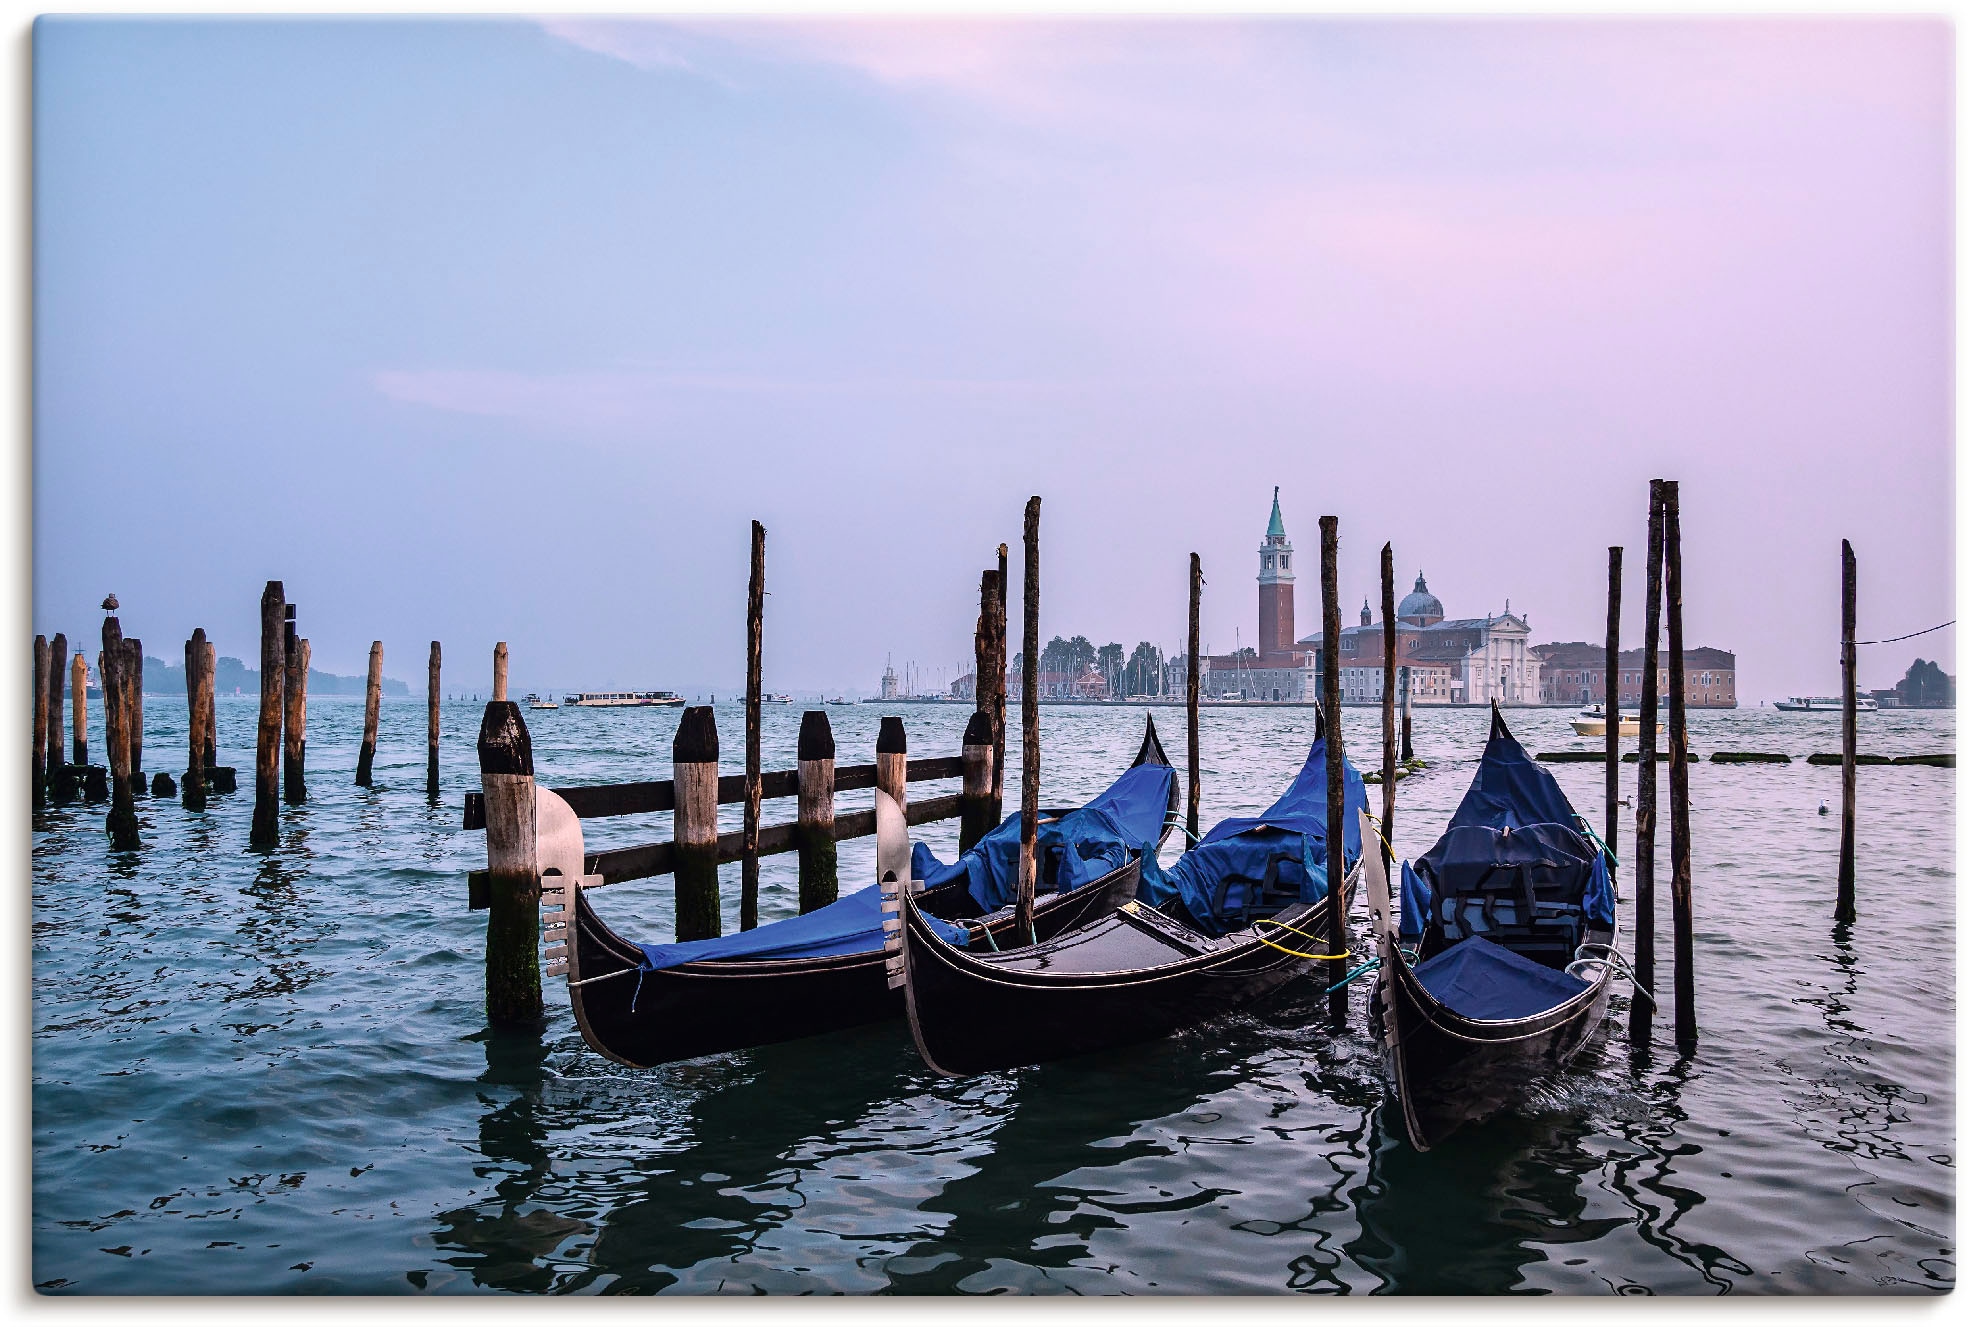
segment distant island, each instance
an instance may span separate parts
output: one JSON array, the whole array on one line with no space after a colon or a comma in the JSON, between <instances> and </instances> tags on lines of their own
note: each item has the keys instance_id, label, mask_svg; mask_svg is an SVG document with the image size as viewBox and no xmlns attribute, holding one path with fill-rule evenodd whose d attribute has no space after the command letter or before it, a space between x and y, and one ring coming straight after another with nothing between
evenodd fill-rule
<instances>
[{"instance_id":1,"label":"distant island","mask_svg":"<svg viewBox=\"0 0 1968 1327\"><path fill-rule=\"evenodd\" d=\"M216 694L258 694L261 674L234 657L222 656L217 659L214 685ZM182 665L173 665L147 654L144 658L143 686L146 693L185 694L185 673ZM308 675L308 691L310 695L364 695L367 677L337 675L310 668ZM409 686L402 681L383 677L382 692L390 696L410 696Z\"/></svg>"}]
</instances>

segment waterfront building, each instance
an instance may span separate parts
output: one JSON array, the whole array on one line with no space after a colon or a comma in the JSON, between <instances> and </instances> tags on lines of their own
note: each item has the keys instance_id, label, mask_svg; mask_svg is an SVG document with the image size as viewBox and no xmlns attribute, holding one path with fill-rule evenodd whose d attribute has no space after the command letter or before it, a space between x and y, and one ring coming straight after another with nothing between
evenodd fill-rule
<instances>
[{"instance_id":1,"label":"waterfront building","mask_svg":"<svg viewBox=\"0 0 1968 1327\"><path fill-rule=\"evenodd\" d=\"M880 699L885 700L894 700L900 698L900 688L898 676L894 670L890 661L882 676L880 687Z\"/></svg>"},{"instance_id":2,"label":"waterfront building","mask_svg":"<svg viewBox=\"0 0 1968 1327\"><path fill-rule=\"evenodd\" d=\"M1542 688L1543 704L1566 706L1604 705L1607 694L1604 646L1578 642L1559 642L1532 647L1540 659L1545 682ZM1691 708L1737 708L1734 653L1714 647L1702 646L1684 650L1683 663L1686 704ZM1645 668L1644 650L1637 648L1620 652L1619 703L1623 710L1637 710ZM1657 681L1661 705L1665 707L1669 684L1666 649L1659 650Z\"/></svg>"},{"instance_id":3,"label":"waterfront building","mask_svg":"<svg viewBox=\"0 0 1968 1327\"><path fill-rule=\"evenodd\" d=\"M1509 610L1480 618L1448 619L1440 600L1428 590L1424 574L1417 576L1414 589L1396 607L1396 666L1409 668L1414 704L1486 704L1494 701L1508 707L1540 704L1540 662L1528 647L1529 620ZM1384 667L1384 628L1374 623L1370 605L1363 604L1358 625L1341 630L1339 645L1342 701L1364 703L1378 700L1382 694ZM1299 644L1316 657L1323 644L1323 632L1303 638Z\"/></svg>"}]
</instances>

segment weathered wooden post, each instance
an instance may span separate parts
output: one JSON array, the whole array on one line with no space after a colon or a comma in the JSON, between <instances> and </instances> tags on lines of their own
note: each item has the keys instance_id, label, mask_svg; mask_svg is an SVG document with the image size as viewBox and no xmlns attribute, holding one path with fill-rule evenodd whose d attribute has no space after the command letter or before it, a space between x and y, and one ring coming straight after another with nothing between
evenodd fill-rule
<instances>
[{"instance_id":1,"label":"weathered wooden post","mask_svg":"<svg viewBox=\"0 0 1968 1327\"><path fill-rule=\"evenodd\" d=\"M285 689L284 608L284 587L281 581L267 581L261 605L260 697L255 776L255 802L249 842L252 847L277 847L278 839L279 763Z\"/></svg>"},{"instance_id":2,"label":"weathered wooden post","mask_svg":"<svg viewBox=\"0 0 1968 1327\"><path fill-rule=\"evenodd\" d=\"M507 691L509 654L506 642L500 641L494 645L492 699L496 701L503 701L508 699Z\"/></svg>"},{"instance_id":3,"label":"weathered wooden post","mask_svg":"<svg viewBox=\"0 0 1968 1327\"><path fill-rule=\"evenodd\" d=\"M124 648L118 618L109 615L103 623L102 676L106 718L106 738L111 768L111 806L106 825L114 851L133 851L142 847L134 810L134 794L130 763L129 706L127 702L127 652Z\"/></svg>"},{"instance_id":4,"label":"weathered wooden post","mask_svg":"<svg viewBox=\"0 0 1968 1327\"><path fill-rule=\"evenodd\" d=\"M1321 558L1323 693L1326 782L1327 870L1328 895L1326 948L1331 956L1327 963L1329 1016L1335 1028L1345 1027L1348 995L1340 983L1345 979L1348 951L1347 902L1344 849L1344 756L1341 729L1339 651L1340 619L1337 579L1337 517L1328 515L1320 518Z\"/></svg>"},{"instance_id":5,"label":"weathered wooden post","mask_svg":"<svg viewBox=\"0 0 1968 1327\"><path fill-rule=\"evenodd\" d=\"M1022 732L1021 830L1016 925L1021 934L1035 941L1034 910L1037 878L1036 833L1040 779L1040 759L1038 697L1039 659L1039 527L1041 500L1036 495L1027 500L1024 516L1023 657L1021 706Z\"/></svg>"},{"instance_id":6,"label":"weathered wooden post","mask_svg":"<svg viewBox=\"0 0 1968 1327\"><path fill-rule=\"evenodd\" d=\"M718 739L713 709L707 705L685 709L673 742L673 757L676 939L680 941L713 938L722 934L717 855Z\"/></svg>"},{"instance_id":7,"label":"weathered wooden post","mask_svg":"<svg viewBox=\"0 0 1968 1327\"><path fill-rule=\"evenodd\" d=\"M182 783L181 800L186 810L202 810L206 808L205 770L210 761L202 749L205 735L201 697L203 682L201 677L204 661L204 631L199 627L184 645L184 667L188 723L188 760Z\"/></svg>"},{"instance_id":8,"label":"weathered wooden post","mask_svg":"<svg viewBox=\"0 0 1968 1327\"><path fill-rule=\"evenodd\" d=\"M1664 547L1662 480L1650 483L1642 673L1639 703L1639 750L1635 801L1634 890L1634 978L1636 987L1654 991L1654 847L1656 826L1658 693L1658 675ZM1629 1016L1629 1037L1634 1044L1645 1045L1650 1039L1654 1001L1636 989ZM1617 671L1608 687L1609 696L1618 697L1620 684Z\"/></svg>"},{"instance_id":9,"label":"weathered wooden post","mask_svg":"<svg viewBox=\"0 0 1968 1327\"><path fill-rule=\"evenodd\" d=\"M36 634L33 643L33 699L31 779L32 807L39 808L45 805L49 783L47 759L48 742L50 653L49 642L44 634Z\"/></svg>"},{"instance_id":10,"label":"weathered wooden post","mask_svg":"<svg viewBox=\"0 0 1968 1327\"><path fill-rule=\"evenodd\" d=\"M1399 668L1401 692L1400 742L1400 759L1404 764L1414 761L1412 742L1412 697L1413 679L1411 666L1404 665Z\"/></svg>"},{"instance_id":11,"label":"weathered wooden post","mask_svg":"<svg viewBox=\"0 0 1968 1327\"><path fill-rule=\"evenodd\" d=\"M1397 773L1394 688L1396 674L1397 636L1394 613L1395 608L1392 542L1384 545L1381 554L1383 647L1382 724L1382 823L1380 829L1385 869L1391 873L1393 866L1392 840L1394 832L1395 792Z\"/></svg>"},{"instance_id":12,"label":"weathered wooden post","mask_svg":"<svg viewBox=\"0 0 1968 1327\"><path fill-rule=\"evenodd\" d=\"M1621 607L1623 547L1609 547L1608 576L1608 610L1606 636L1606 675L1609 681L1603 705L1606 716L1606 745L1604 845L1609 857L1616 857L1620 783L1620 716L1618 683L1619 633Z\"/></svg>"},{"instance_id":13,"label":"weathered wooden post","mask_svg":"<svg viewBox=\"0 0 1968 1327\"><path fill-rule=\"evenodd\" d=\"M907 742L903 720L895 715L881 718L877 737L875 760L875 786L889 795L906 816L907 806Z\"/></svg>"},{"instance_id":14,"label":"weathered wooden post","mask_svg":"<svg viewBox=\"0 0 1968 1327\"><path fill-rule=\"evenodd\" d=\"M215 691L216 681L216 644L208 639L203 646L203 665L204 691L203 712L205 728L204 749L210 766L218 768ZM214 791L229 793L235 791L231 767L225 767L224 779L214 787Z\"/></svg>"},{"instance_id":15,"label":"weathered wooden post","mask_svg":"<svg viewBox=\"0 0 1968 1327\"><path fill-rule=\"evenodd\" d=\"M292 805L306 802L304 764L305 732L305 703L307 664L304 654L305 643L297 637L297 605L285 604L284 638L283 755L285 800Z\"/></svg>"},{"instance_id":16,"label":"weathered wooden post","mask_svg":"<svg viewBox=\"0 0 1968 1327\"><path fill-rule=\"evenodd\" d=\"M485 1004L488 1021L495 1026L523 1026L537 1023L543 1014L539 964L539 876L535 780L529 734L517 705L496 699L486 704L477 745L483 799L489 884L485 969Z\"/></svg>"},{"instance_id":17,"label":"weathered wooden post","mask_svg":"<svg viewBox=\"0 0 1968 1327\"><path fill-rule=\"evenodd\" d=\"M427 736L427 799L432 806L437 803L440 795L439 778L439 751L441 648L439 641L431 641L428 669Z\"/></svg>"},{"instance_id":18,"label":"weathered wooden post","mask_svg":"<svg viewBox=\"0 0 1968 1327\"><path fill-rule=\"evenodd\" d=\"M74 654L71 671L73 765L85 767L89 764L89 752L87 728L87 665L85 653L78 649Z\"/></svg>"},{"instance_id":19,"label":"weathered wooden post","mask_svg":"<svg viewBox=\"0 0 1968 1327\"><path fill-rule=\"evenodd\" d=\"M765 566L765 529L756 519L752 523L747 608L745 723L745 799L742 824L743 846L741 869L740 930L750 930L758 926L759 838L762 804L762 624Z\"/></svg>"},{"instance_id":20,"label":"weathered wooden post","mask_svg":"<svg viewBox=\"0 0 1968 1327\"><path fill-rule=\"evenodd\" d=\"M1856 632L1856 557L1849 540L1841 540L1841 611L1842 731L1840 856L1838 871L1838 894L1834 921L1847 924L1856 920L1855 876L1857 707L1856 702L1857 659Z\"/></svg>"},{"instance_id":21,"label":"weathered wooden post","mask_svg":"<svg viewBox=\"0 0 1968 1327\"><path fill-rule=\"evenodd\" d=\"M1199 724L1200 680L1200 597L1203 581L1199 554L1192 551L1190 558L1186 687L1187 793L1186 798L1188 842L1185 851L1199 841L1200 787Z\"/></svg>"},{"instance_id":22,"label":"weathered wooden post","mask_svg":"<svg viewBox=\"0 0 1968 1327\"><path fill-rule=\"evenodd\" d=\"M49 654L49 673L47 681L48 709L48 729L46 735L45 766L50 785L50 795L58 804L69 799L62 792L71 780L63 778L66 772L63 700L64 675L70 666L65 633L58 633L51 638Z\"/></svg>"},{"instance_id":23,"label":"weathered wooden post","mask_svg":"<svg viewBox=\"0 0 1968 1327\"><path fill-rule=\"evenodd\" d=\"M365 694L364 726L355 778L355 786L368 787L373 785L373 760L378 737L383 658L383 642L373 640L369 655Z\"/></svg>"},{"instance_id":24,"label":"weathered wooden post","mask_svg":"<svg viewBox=\"0 0 1968 1327\"><path fill-rule=\"evenodd\" d=\"M1695 1051L1698 1039L1692 941L1692 902L1690 820L1687 749L1678 481L1663 481L1663 514L1669 698L1669 764L1671 829L1673 926L1674 931L1677 1047L1684 1055Z\"/></svg>"},{"instance_id":25,"label":"weathered wooden post","mask_svg":"<svg viewBox=\"0 0 1968 1327\"><path fill-rule=\"evenodd\" d=\"M1003 820L1004 782L1008 736L1008 665L1010 656L1008 630L1008 545L1001 542L997 549L998 560L997 591L995 601L995 643L993 661L991 714L994 742L992 795L994 821Z\"/></svg>"},{"instance_id":26,"label":"weathered wooden post","mask_svg":"<svg viewBox=\"0 0 1968 1327\"><path fill-rule=\"evenodd\" d=\"M962 804L959 843L959 853L967 852L996 825L991 813L991 787L993 771L993 750L990 720L987 710L978 709L971 715L962 739Z\"/></svg>"},{"instance_id":27,"label":"weathered wooden post","mask_svg":"<svg viewBox=\"0 0 1968 1327\"><path fill-rule=\"evenodd\" d=\"M835 744L826 710L810 710L803 713L797 748L798 767L799 909L802 915L838 900L837 849L834 834Z\"/></svg>"},{"instance_id":28,"label":"weathered wooden post","mask_svg":"<svg viewBox=\"0 0 1968 1327\"><path fill-rule=\"evenodd\" d=\"M127 709L123 722L128 746L128 756L133 795L141 795L145 790L142 759L143 717L143 654L141 640L127 637L123 643L126 664L123 674L122 695L118 702Z\"/></svg>"}]
</instances>

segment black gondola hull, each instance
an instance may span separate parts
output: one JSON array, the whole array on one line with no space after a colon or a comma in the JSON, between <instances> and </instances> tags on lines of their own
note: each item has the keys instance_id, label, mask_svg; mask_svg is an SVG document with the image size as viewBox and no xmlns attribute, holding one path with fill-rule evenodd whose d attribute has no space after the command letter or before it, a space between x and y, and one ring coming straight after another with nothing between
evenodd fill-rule
<instances>
[{"instance_id":1,"label":"black gondola hull","mask_svg":"<svg viewBox=\"0 0 1968 1327\"><path fill-rule=\"evenodd\" d=\"M585 985L573 984L639 966L642 950L614 934L577 892L570 940L570 999L578 1025L588 1045L609 1058L631 1066L644 1067L825 1033L902 1015L903 992L888 988L882 951L813 958L748 962L723 960L696 962L644 973L629 972ZM1133 863L1067 894L1041 896L1033 915L1041 940L1098 919L1132 898L1139 868ZM1000 944L1019 944L1008 920L994 930ZM963 888L959 884L918 896L934 910L942 893Z\"/></svg>"},{"instance_id":2,"label":"black gondola hull","mask_svg":"<svg viewBox=\"0 0 1968 1327\"><path fill-rule=\"evenodd\" d=\"M1314 962L1257 941L1165 966L1127 971L1058 974L1005 968L980 952L960 950L936 937L913 908L905 908L906 984L911 1031L924 1060L941 1074L959 1076L1010 1068L1152 1040L1256 1002L1311 969ZM1294 924L1311 934L1324 934L1323 902Z\"/></svg>"},{"instance_id":3,"label":"black gondola hull","mask_svg":"<svg viewBox=\"0 0 1968 1327\"><path fill-rule=\"evenodd\" d=\"M1602 968L1586 990L1551 1010L1519 1020L1483 1021L1460 1017L1431 996L1397 952L1385 959L1376 991L1376 1015L1388 1070L1412 1144L1425 1152L1460 1127L1487 1119L1521 1102L1531 1084L1561 1072L1602 1022L1608 1001L1610 970ZM1610 943L1610 934L1593 935L1593 940Z\"/></svg>"}]
</instances>

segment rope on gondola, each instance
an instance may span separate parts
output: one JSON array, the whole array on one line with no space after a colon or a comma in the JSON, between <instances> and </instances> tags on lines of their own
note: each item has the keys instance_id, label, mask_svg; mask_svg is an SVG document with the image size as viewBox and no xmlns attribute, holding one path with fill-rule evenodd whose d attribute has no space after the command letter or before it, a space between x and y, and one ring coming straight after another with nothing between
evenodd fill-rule
<instances>
[{"instance_id":1,"label":"rope on gondola","mask_svg":"<svg viewBox=\"0 0 1968 1327\"><path fill-rule=\"evenodd\" d=\"M1619 859L1605 842L1592 827L1585 817L1574 812L1575 818L1586 836L1590 838L1606 856L1614 868L1619 868L1620 864Z\"/></svg>"},{"instance_id":2,"label":"rope on gondola","mask_svg":"<svg viewBox=\"0 0 1968 1327\"><path fill-rule=\"evenodd\" d=\"M1305 953L1285 947L1259 933L1254 929L1259 925L1269 924L1316 942L1325 938L1302 930L1274 918L1261 918L1253 921L1253 936L1261 943L1295 957L1323 961L1336 961L1351 957L1350 949L1337 954L1321 954Z\"/></svg>"},{"instance_id":3,"label":"rope on gondola","mask_svg":"<svg viewBox=\"0 0 1968 1327\"><path fill-rule=\"evenodd\" d=\"M1658 1003L1650 990L1640 982L1625 957L1610 945L1588 941L1576 947L1574 960L1564 969L1569 975L1578 976L1583 974L1572 972L1574 968L1589 964L1596 964L1611 968L1615 974L1626 978L1638 992L1646 997L1651 1007L1658 1009ZM1586 950L1600 950L1603 956L1588 954Z\"/></svg>"},{"instance_id":4,"label":"rope on gondola","mask_svg":"<svg viewBox=\"0 0 1968 1327\"><path fill-rule=\"evenodd\" d=\"M1924 635L1955 625L1955 620L1950 620L1945 623L1906 635L1876 640L1854 641L1855 645L1872 645L1898 642Z\"/></svg>"}]
</instances>

